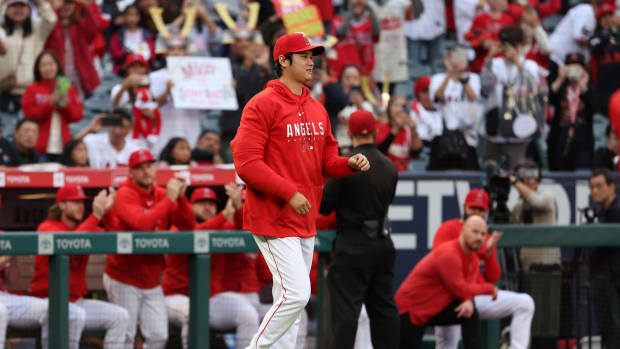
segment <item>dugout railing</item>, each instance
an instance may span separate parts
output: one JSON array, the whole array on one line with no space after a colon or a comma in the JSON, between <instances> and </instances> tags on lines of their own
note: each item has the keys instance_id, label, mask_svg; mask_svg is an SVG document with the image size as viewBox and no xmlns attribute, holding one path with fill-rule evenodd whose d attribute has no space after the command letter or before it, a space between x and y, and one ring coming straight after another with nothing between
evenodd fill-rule
<instances>
[{"instance_id":1,"label":"dugout railing","mask_svg":"<svg viewBox=\"0 0 620 349\"><path fill-rule=\"evenodd\" d=\"M209 318L209 304L211 253L235 253L258 252L258 248L250 233L242 231L219 231L215 232L198 231L194 232L132 232L80 233L46 233L20 232L4 233L0 235L0 255L49 255L49 349L66 349L68 345L69 262L70 255L96 254L189 254L190 313L189 349L204 349L210 347ZM321 254L330 252L335 234L333 231L320 231L315 241L315 251ZM324 287L322 273L318 275L318 288L317 325L319 327L321 316ZM322 271L324 258L319 258L318 268Z\"/></svg>"}]
</instances>

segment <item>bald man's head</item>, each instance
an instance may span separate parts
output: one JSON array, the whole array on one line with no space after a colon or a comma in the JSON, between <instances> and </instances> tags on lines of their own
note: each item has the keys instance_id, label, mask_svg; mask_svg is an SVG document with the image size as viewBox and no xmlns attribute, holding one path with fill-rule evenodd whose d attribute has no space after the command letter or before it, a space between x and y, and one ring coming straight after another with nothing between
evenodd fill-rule
<instances>
[{"instance_id":1,"label":"bald man's head","mask_svg":"<svg viewBox=\"0 0 620 349\"><path fill-rule=\"evenodd\" d=\"M483 218L479 216L469 216L465 221L461 232L460 239L464 248L471 252L479 250L483 246L487 233L487 225Z\"/></svg>"}]
</instances>

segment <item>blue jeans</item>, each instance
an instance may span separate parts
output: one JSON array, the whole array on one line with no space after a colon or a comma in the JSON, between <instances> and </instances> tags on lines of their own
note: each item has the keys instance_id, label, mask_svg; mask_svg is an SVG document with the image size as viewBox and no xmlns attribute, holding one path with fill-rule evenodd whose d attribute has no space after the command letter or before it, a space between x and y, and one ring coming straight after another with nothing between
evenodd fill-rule
<instances>
[{"instance_id":1,"label":"blue jeans","mask_svg":"<svg viewBox=\"0 0 620 349\"><path fill-rule=\"evenodd\" d=\"M413 80L425 75L431 75L443 70L443 63L441 50L441 46L443 39L443 35L441 35L432 40L415 40L407 39L408 51L409 75Z\"/></svg>"}]
</instances>

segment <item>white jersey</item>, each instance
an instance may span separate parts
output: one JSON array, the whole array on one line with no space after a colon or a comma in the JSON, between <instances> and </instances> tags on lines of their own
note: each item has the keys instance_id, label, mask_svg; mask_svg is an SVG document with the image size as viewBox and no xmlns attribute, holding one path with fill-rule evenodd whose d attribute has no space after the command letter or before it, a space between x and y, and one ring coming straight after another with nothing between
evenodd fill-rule
<instances>
[{"instance_id":1,"label":"white jersey","mask_svg":"<svg viewBox=\"0 0 620 349\"><path fill-rule=\"evenodd\" d=\"M417 125L417 132L422 140L430 142L436 137L441 135L443 131L443 127L440 110L428 110L418 101L413 101L411 104L410 113L410 117L416 121Z\"/></svg>"},{"instance_id":2,"label":"white jersey","mask_svg":"<svg viewBox=\"0 0 620 349\"><path fill-rule=\"evenodd\" d=\"M454 12L455 27L457 35L457 39L458 43L463 44L469 46L469 42L465 40L464 35L470 30L474 17L479 13L476 8L480 0L458 0L454 2L453 12Z\"/></svg>"},{"instance_id":3,"label":"white jersey","mask_svg":"<svg viewBox=\"0 0 620 349\"><path fill-rule=\"evenodd\" d=\"M468 109L477 105L477 103L471 103L467 100L463 86L459 81L449 80L443 94L444 97L442 102L436 102L436 107L440 112L448 130L453 130L457 129L463 131L466 140L469 145L475 147L478 141L478 120L472 119ZM432 76L429 88L430 99L435 102L435 95L438 89L446 77L445 73L440 73ZM480 96L481 84L479 75L475 73L467 73L469 78L468 83L476 95L478 100ZM480 107L480 113L482 112Z\"/></svg>"},{"instance_id":4,"label":"white jersey","mask_svg":"<svg viewBox=\"0 0 620 349\"><path fill-rule=\"evenodd\" d=\"M408 39L415 40L432 40L446 33L446 14L445 3L444 1L430 0L423 0L424 10L420 16L420 17L415 20L405 22L405 32Z\"/></svg>"},{"instance_id":5,"label":"white jersey","mask_svg":"<svg viewBox=\"0 0 620 349\"><path fill-rule=\"evenodd\" d=\"M90 167L97 168L114 168L120 166L128 166L130 154L141 147L133 141L129 135L126 139L125 147L121 151L117 151L111 144L107 133L100 133L96 134L90 134L84 137L83 141L87 148Z\"/></svg>"},{"instance_id":6,"label":"white jersey","mask_svg":"<svg viewBox=\"0 0 620 349\"><path fill-rule=\"evenodd\" d=\"M551 59L558 65L563 65L567 54L576 52L583 54L587 63L589 60L589 50L588 46L582 46L578 44L576 40L586 40L590 38L594 32L597 23L594 11L590 4L581 4L572 8L562 19L556 27L550 37L551 49Z\"/></svg>"},{"instance_id":7,"label":"white jersey","mask_svg":"<svg viewBox=\"0 0 620 349\"><path fill-rule=\"evenodd\" d=\"M158 141L154 146L152 150L155 157L158 157L161 151L169 140L174 137L182 137L187 140L191 148L193 148L201 132L201 124L200 120L201 114L201 110L187 109L179 109L175 107L171 96L169 96L166 104L160 106L160 110L162 117L162 126ZM150 88L153 95L156 98L165 92L167 87L167 83L171 78L166 68L150 73L150 79L151 83Z\"/></svg>"},{"instance_id":8,"label":"white jersey","mask_svg":"<svg viewBox=\"0 0 620 349\"><path fill-rule=\"evenodd\" d=\"M374 2L370 3L375 11L381 28L379 41L375 45L375 65L372 73L375 81L385 82L386 73L390 71L390 82L401 82L406 81L408 77L407 54L407 46L404 28L405 18L405 11L410 3L408 0L390 0L382 6L378 8Z\"/></svg>"}]
</instances>

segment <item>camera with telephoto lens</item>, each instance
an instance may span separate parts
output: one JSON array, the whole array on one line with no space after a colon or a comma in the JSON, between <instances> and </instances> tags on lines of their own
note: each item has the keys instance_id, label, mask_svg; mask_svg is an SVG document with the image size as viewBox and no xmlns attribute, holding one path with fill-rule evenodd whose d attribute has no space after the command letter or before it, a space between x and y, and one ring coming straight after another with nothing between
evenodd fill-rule
<instances>
[{"instance_id":1,"label":"camera with telephoto lens","mask_svg":"<svg viewBox=\"0 0 620 349\"><path fill-rule=\"evenodd\" d=\"M497 161L491 160L484 161L484 167L486 178L485 189L489 195L490 200L489 217L489 223L501 224L505 224L509 223L510 217L510 211L507 206L507 203L511 187L510 179L510 172L498 165Z\"/></svg>"}]
</instances>

